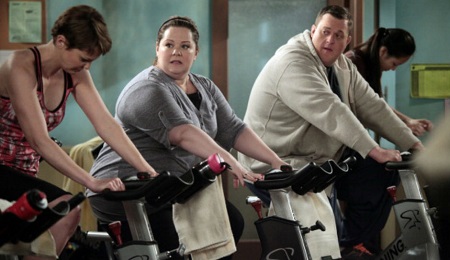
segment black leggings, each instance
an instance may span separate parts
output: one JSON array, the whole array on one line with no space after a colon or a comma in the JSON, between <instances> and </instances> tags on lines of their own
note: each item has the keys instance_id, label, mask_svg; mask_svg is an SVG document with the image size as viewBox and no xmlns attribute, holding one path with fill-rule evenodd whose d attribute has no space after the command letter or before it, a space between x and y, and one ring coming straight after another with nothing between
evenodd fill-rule
<instances>
[{"instance_id":1,"label":"black leggings","mask_svg":"<svg viewBox=\"0 0 450 260\"><path fill-rule=\"evenodd\" d=\"M151 225L153 235L158 244L159 250L162 252L172 250L178 248L179 244L179 238L172 219L172 206L167 206L155 212L148 214L149 221ZM226 202L226 206L235 243L237 244L242 234L244 227L244 220L240 212L234 205L227 201ZM121 228L123 242L131 241L132 237L126 220L121 220L122 223ZM100 197L94 196L89 198L92 206L104 200ZM107 224L100 224L99 230L107 230ZM231 259L231 256L229 256L221 259ZM99 213L95 210L94 206L94 213ZM184 259L183 257L178 259Z\"/></svg>"},{"instance_id":2,"label":"black leggings","mask_svg":"<svg viewBox=\"0 0 450 260\"><path fill-rule=\"evenodd\" d=\"M338 199L346 202L345 218L342 237L340 237L340 246L349 247L363 242L367 248L375 253L381 250L379 243L379 235L387 220L392 206L392 200L387 192L386 188L390 186L397 186L400 180L397 171L387 171L384 165L377 162L371 158L363 158L358 154L354 154L357 158L357 163L352 167L352 171L340 179L337 180L335 184ZM375 239L375 244L373 245Z\"/></svg>"},{"instance_id":3,"label":"black leggings","mask_svg":"<svg viewBox=\"0 0 450 260\"><path fill-rule=\"evenodd\" d=\"M0 165L0 198L10 201L16 200L23 194L28 191L32 189L37 189L45 193L49 202L53 201L53 200L69 193L54 185L45 181L32 176L28 175L4 165Z\"/></svg>"}]
</instances>

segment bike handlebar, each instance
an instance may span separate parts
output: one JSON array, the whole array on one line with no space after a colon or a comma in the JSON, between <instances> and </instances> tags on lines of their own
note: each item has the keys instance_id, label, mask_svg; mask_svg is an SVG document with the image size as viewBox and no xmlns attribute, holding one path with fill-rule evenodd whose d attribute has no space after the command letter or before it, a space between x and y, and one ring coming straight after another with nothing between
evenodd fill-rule
<instances>
[{"instance_id":1,"label":"bike handlebar","mask_svg":"<svg viewBox=\"0 0 450 260\"><path fill-rule=\"evenodd\" d=\"M132 180L123 180L125 187L125 191L112 191L108 189L102 192L102 194L106 199L111 200L121 201L130 200L136 200L145 197L156 198L160 195L158 193L164 194L164 190L170 188L169 186L175 185L178 186L186 186L192 185L193 181L193 177L189 178L191 176L183 175L185 179L170 174L170 172L165 171L159 173L159 175L153 178L142 180L130 179Z\"/></svg>"},{"instance_id":2,"label":"bike handlebar","mask_svg":"<svg viewBox=\"0 0 450 260\"><path fill-rule=\"evenodd\" d=\"M287 172L284 172L280 170L271 170L265 174L265 179L254 182L255 187L268 190L273 189L278 189L290 187L299 195L303 195L310 191L316 192L320 192L323 190L338 178L349 171L349 165L356 162L356 158L352 156L338 164L333 160L329 160L325 163L319 166L312 161L300 169Z\"/></svg>"},{"instance_id":3,"label":"bike handlebar","mask_svg":"<svg viewBox=\"0 0 450 260\"><path fill-rule=\"evenodd\" d=\"M386 162L385 164L385 168L389 170L397 170L412 169L414 164L413 163L412 158L412 154L408 152L403 152L402 154L401 152L402 160L403 161L394 161Z\"/></svg>"},{"instance_id":4,"label":"bike handlebar","mask_svg":"<svg viewBox=\"0 0 450 260\"><path fill-rule=\"evenodd\" d=\"M271 170L265 174L265 179L254 182L255 187L263 189L274 189L285 188L290 186L298 182L302 177L304 175L310 172L314 168L318 166L314 162L310 162L302 168L298 170L290 172L281 172L281 170Z\"/></svg>"},{"instance_id":5,"label":"bike handlebar","mask_svg":"<svg viewBox=\"0 0 450 260\"><path fill-rule=\"evenodd\" d=\"M102 194L107 200L120 201L145 199L148 204L156 207L161 206L167 203L184 203L194 194L215 181L218 175L224 172L230 166L217 154L213 154L205 160L196 165L188 171L180 176L176 176L167 171L163 171L156 177L141 178L134 176L130 179L123 180L125 187L125 191L115 191L105 190Z\"/></svg>"}]
</instances>

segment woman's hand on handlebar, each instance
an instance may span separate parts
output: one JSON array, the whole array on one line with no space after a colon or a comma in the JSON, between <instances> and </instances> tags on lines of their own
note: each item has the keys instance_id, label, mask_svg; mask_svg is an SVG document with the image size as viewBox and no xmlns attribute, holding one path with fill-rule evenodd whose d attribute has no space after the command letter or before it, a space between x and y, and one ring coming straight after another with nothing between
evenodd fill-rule
<instances>
[{"instance_id":1,"label":"woman's hand on handlebar","mask_svg":"<svg viewBox=\"0 0 450 260\"><path fill-rule=\"evenodd\" d=\"M242 167L239 167L239 169L234 169L233 167L229 170L233 175L233 187L238 189L239 185L240 185L244 187L245 185L245 181L254 182L258 180L262 180L263 179L263 175L261 174L257 174L246 170Z\"/></svg>"},{"instance_id":2,"label":"woman's hand on handlebar","mask_svg":"<svg viewBox=\"0 0 450 260\"><path fill-rule=\"evenodd\" d=\"M150 176L151 177L156 177L160 174L158 173L157 172L153 170L154 171L148 171L148 173Z\"/></svg>"},{"instance_id":3,"label":"woman's hand on handlebar","mask_svg":"<svg viewBox=\"0 0 450 260\"><path fill-rule=\"evenodd\" d=\"M432 122L430 120L424 119L411 119L406 122L407 125L412 131L415 136L422 136L424 133L428 131L428 132L432 130L433 126Z\"/></svg>"},{"instance_id":4,"label":"woman's hand on handlebar","mask_svg":"<svg viewBox=\"0 0 450 260\"><path fill-rule=\"evenodd\" d=\"M107 189L113 191L124 191L125 187L123 183L120 178L112 178L100 179L96 179L94 178L93 182L92 187L87 187L94 192L99 193Z\"/></svg>"},{"instance_id":5,"label":"woman's hand on handlebar","mask_svg":"<svg viewBox=\"0 0 450 260\"><path fill-rule=\"evenodd\" d=\"M402 158L399 150L392 150L384 149L378 146L377 146L371 150L368 155L370 157L379 163L385 163L391 161L391 162L402 161Z\"/></svg>"},{"instance_id":6,"label":"woman's hand on handlebar","mask_svg":"<svg viewBox=\"0 0 450 260\"><path fill-rule=\"evenodd\" d=\"M281 160L277 160L277 161L272 163L271 166L274 169L282 169L282 167L287 168L285 167L291 166L289 164L285 162L280 159Z\"/></svg>"}]
</instances>

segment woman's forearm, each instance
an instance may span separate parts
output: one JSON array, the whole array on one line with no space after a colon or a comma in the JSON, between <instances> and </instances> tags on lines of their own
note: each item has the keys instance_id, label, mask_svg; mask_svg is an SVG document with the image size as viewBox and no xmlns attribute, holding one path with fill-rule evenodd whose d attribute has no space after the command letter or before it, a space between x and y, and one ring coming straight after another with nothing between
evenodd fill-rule
<instances>
[{"instance_id":1,"label":"woman's forearm","mask_svg":"<svg viewBox=\"0 0 450 260\"><path fill-rule=\"evenodd\" d=\"M280 165L286 164L279 158L277 154L270 149L254 132L254 131L247 127L245 127L239 135L234 146L234 149L248 156L257 160L268 164L275 168L279 168Z\"/></svg>"}]
</instances>

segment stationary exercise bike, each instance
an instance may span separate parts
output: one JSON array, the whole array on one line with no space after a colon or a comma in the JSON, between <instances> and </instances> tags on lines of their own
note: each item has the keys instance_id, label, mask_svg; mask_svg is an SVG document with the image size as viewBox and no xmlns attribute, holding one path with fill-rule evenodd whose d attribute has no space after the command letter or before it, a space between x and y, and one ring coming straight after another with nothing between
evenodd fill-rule
<instances>
[{"instance_id":1,"label":"stationary exercise bike","mask_svg":"<svg viewBox=\"0 0 450 260\"><path fill-rule=\"evenodd\" d=\"M410 159L411 153L402 153L402 162L388 162L385 168L398 171L405 194L405 199L399 200L396 199L396 186L388 187L388 191L394 202L393 208L398 225L400 229L400 234L379 255L378 259L383 260L410 259L417 259L424 260L428 259L436 260L440 259L439 252L439 245L433 225L432 219L437 212L435 208L428 208L421 191L420 185Z\"/></svg>"},{"instance_id":2,"label":"stationary exercise bike","mask_svg":"<svg viewBox=\"0 0 450 260\"><path fill-rule=\"evenodd\" d=\"M262 216L261 212L262 200L255 196L249 196L246 200L247 204L251 204L258 214L259 219L255 223L256 228L261 242L262 250L260 260L276 259L291 260L310 260L311 257L307 243L305 239L305 234L315 230L320 230L325 231L325 227L318 219L315 225L308 227L304 227L294 215L288 194L291 190L300 195L304 195L308 192L321 192L340 177L348 172L350 168L348 165L356 161L356 157L350 157L338 164L334 161L330 160L320 166L312 162L298 170L293 170L289 167L283 167L279 170L272 170L266 173L264 180L253 182L256 188L269 191L275 215L267 217ZM331 256L325 256L321 259L332 259Z\"/></svg>"},{"instance_id":3,"label":"stationary exercise bike","mask_svg":"<svg viewBox=\"0 0 450 260\"><path fill-rule=\"evenodd\" d=\"M132 241L122 243L120 235L120 222L113 222L109 224L110 231L113 235L112 239L104 232L88 232L88 239L94 240L112 240L112 250L114 256L109 255L109 259L115 259L119 260L132 259L162 260L184 255L185 247L181 244L178 248L165 252L160 252L157 243L154 238L145 207L146 203L156 208L169 204L186 202L193 195L215 181L218 175L225 171L229 167L218 154L214 154L204 161L194 166L191 170L180 176L176 176L166 171L162 172L156 177L152 178L147 174L139 174L130 179L123 180L127 190L118 192L106 191L102 194L106 199L116 201L122 201L126 214L128 223L132 236Z\"/></svg>"}]
</instances>

